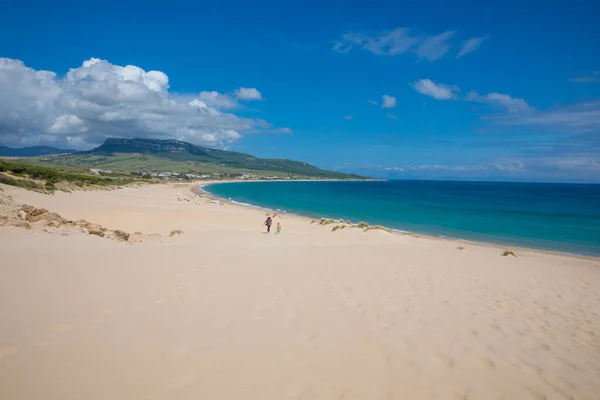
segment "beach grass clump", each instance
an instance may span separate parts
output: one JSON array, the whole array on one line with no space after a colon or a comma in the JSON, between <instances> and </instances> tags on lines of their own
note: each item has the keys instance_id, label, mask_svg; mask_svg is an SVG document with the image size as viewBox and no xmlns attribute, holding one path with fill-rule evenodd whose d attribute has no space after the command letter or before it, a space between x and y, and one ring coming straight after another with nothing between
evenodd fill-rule
<instances>
[{"instance_id":1,"label":"beach grass clump","mask_svg":"<svg viewBox=\"0 0 600 400\"><path fill-rule=\"evenodd\" d=\"M456 249L460 251L464 250L466 248L462 246L458 246Z\"/></svg>"},{"instance_id":2,"label":"beach grass clump","mask_svg":"<svg viewBox=\"0 0 600 400\"><path fill-rule=\"evenodd\" d=\"M343 229L347 226L343 225L337 225L333 227L332 226L332 231L335 231L341 229Z\"/></svg>"},{"instance_id":3,"label":"beach grass clump","mask_svg":"<svg viewBox=\"0 0 600 400\"><path fill-rule=\"evenodd\" d=\"M356 227L366 229L369 227L368 223L367 223L363 221L359 222L356 226Z\"/></svg>"},{"instance_id":4,"label":"beach grass clump","mask_svg":"<svg viewBox=\"0 0 600 400\"><path fill-rule=\"evenodd\" d=\"M385 231L389 233L392 233L392 230L383 226L379 225L374 225L376 226L369 226L364 230L381 230Z\"/></svg>"},{"instance_id":5,"label":"beach grass clump","mask_svg":"<svg viewBox=\"0 0 600 400\"><path fill-rule=\"evenodd\" d=\"M328 225L333 223L335 222L331 219L321 219L320 223L318 224L321 225Z\"/></svg>"},{"instance_id":6,"label":"beach grass clump","mask_svg":"<svg viewBox=\"0 0 600 400\"><path fill-rule=\"evenodd\" d=\"M314 220L311 220L310 224L313 224L317 221L313 219Z\"/></svg>"},{"instance_id":7,"label":"beach grass clump","mask_svg":"<svg viewBox=\"0 0 600 400\"><path fill-rule=\"evenodd\" d=\"M516 257L516 255L513 251L507 250L506 250L500 255L505 256L507 256L512 255L510 256Z\"/></svg>"}]
</instances>

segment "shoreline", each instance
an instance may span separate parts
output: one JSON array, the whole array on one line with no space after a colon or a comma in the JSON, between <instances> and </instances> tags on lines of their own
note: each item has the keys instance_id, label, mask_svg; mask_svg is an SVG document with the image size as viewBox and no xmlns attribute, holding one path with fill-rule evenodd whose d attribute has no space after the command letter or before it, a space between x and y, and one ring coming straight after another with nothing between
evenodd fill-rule
<instances>
[{"instance_id":1,"label":"shoreline","mask_svg":"<svg viewBox=\"0 0 600 400\"><path fill-rule=\"evenodd\" d=\"M600 255L596 256L545 249L541 249L511 244L506 245L490 242L471 240L454 237L440 236L433 235L401 230L382 225L385 228L390 230L392 234L404 236L408 235L413 237L450 242L458 244L465 244L473 246L478 246L497 249L501 251L508 250L517 250L564 257L595 261L600 260ZM218 200L230 205L250 209L277 212L277 210L253 204L246 204L225 198L220 197L202 188L209 185L239 183L266 182L295 182L290 180L258 180L254 181L240 180L230 180L225 182L219 181L211 181L198 185L191 184L190 190L196 194L204 194L215 200ZM307 220L309 222L313 220L330 219L327 217L311 217L295 213L291 213L286 211L284 215L290 215ZM349 181L347 180L302 180L302 182L319 182L342 181ZM356 182L361 182L364 180L350 180Z\"/></svg>"}]
</instances>

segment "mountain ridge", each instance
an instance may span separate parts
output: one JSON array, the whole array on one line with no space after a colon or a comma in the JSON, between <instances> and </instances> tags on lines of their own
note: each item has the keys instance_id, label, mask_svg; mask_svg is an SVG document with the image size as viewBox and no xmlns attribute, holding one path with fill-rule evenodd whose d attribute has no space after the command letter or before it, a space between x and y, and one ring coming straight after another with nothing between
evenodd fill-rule
<instances>
[{"instance_id":1,"label":"mountain ridge","mask_svg":"<svg viewBox=\"0 0 600 400\"><path fill-rule=\"evenodd\" d=\"M72 154L51 157L51 160L41 160L57 164L130 171L151 170L173 171L182 172L186 171L195 172L210 170L214 174L218 174L218 170L229 176L233 174L255 174L264 175L270 173L275 173L279 176L305 177L327 179L365 179L361 176L324 170L304 162L282 159L259 158L248 154L209 148L182 141L170 139L107 138L101 145L93 149Z\"/></svg>"},{"instance_id":2,"label":"mountain ridge","mask_svg":"<svg viewBox=\"0 0 600 400\"><path fill-rule=\"evenodd\" d=\"M65 154L69 154L77 152L77 150L71 149L62 149L50 146L33 146L21 148L14 148L6 146L0 146L0 156L9 157L37 157L46 155Z\"/></svg>"}]
</instances>

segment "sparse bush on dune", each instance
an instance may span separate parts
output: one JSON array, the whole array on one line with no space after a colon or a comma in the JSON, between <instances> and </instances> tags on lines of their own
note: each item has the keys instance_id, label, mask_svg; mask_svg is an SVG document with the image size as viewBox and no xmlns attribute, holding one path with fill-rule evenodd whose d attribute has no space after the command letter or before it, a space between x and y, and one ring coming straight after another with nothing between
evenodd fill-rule
<instances>
[{"instance_id":1,"label":"sparse bush on dune","mask_svg":"<svg viewBox=\"0 0 600 400\"><path fill-rule=\"evenodd\" d=\"M331 219L321 219L320 223L318 224L321 225L328 225L333 223L335 222Z\"/></svg>"},{"instance_id":2,"label":"sparse bush on dune","mask_svg":"<svg viewBox=\"0 0 600 400\"><path fill-rule=\"evenodd\" d=\"M505 256L507 256L512 255L510 256L516 257L516 255L513 251L507 250L506 250L500 255Z\"/></svg>"},{"instance_id":3,"label":"sparse bush on dune","mask_svg":"<svg viewBox=\"0 0 600 400\"><path fill-rule=\"evenodd\" d=\"M315 220L311 220L310 224L314 224L316 221Z\"/></svg>"},{"instance_id":4,"label":"sparse bush on dune","mask_svg":"<svg viewBox=\"0 0 600 400\"><path fill-rule=\"evenodd\" d=\"M377 226L371 226L373 227L368 226L364 229L367 230L383 230L389 233L392 233L392 230L383 226L379 225L375 225Z\"/></svg>"},{"instance_id":5,"label":"sparse bush on dune","mask_svg":"<svg viewBox=\"0 0 600 400\"><path fill-rule=\"evenodd\" d=\"M0 160L0 172L5 172L25 179L16 179L11 176L0 174L0 182L10 185L21 187L32 190L41 190L52 191L56 190L56 184L60 182L69 182L79 187L94 185L102 185L106 186L115 185L124 185L134 181L130 179L107 177L100 177L86 174L66 172L52 168L26 164L12 161Z\"/></svg>"},{"instance_id":6,"label":"sparse bush on dune","mask_svg":"<svg viewBox=\"0 0 600 400\"><path fill-rule=\"evenodd\" d=\"M460 251L464 250L466 248L462 246L458 246L456 249Z\"/></svg>"},{"instance_id":7,"label":"sparse bush on dune","mask_svg":"<svg viewBox=\"0 0 600 400\"><path fill-rule=\"evenodd\" d=\"M337 225L333 227L332 226L332 231L335 231L339 229L343 229L347 226L343 225Z\"/></svg>"},{"instance_id":8,"label":"sparse bush on dune","mask_svg":"<svg viewBox=\"0 0 600 400\"><path fill-rule=\"evenodd\" d=\"M360 222L355 226L359 228L363 228L365 229L369 227L368 223L367 223L363 221L361 222Z\"/></svg>"}]
</instances>

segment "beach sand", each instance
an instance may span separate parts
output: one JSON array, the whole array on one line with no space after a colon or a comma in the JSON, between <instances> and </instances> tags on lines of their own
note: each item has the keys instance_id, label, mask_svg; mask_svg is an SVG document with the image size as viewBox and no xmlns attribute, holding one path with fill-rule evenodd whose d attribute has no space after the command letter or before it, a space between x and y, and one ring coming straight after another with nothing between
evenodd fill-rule
<instances>
[{"instance_id":1,"label":"beach sand","mask_svg":"<svg viewBox=\"0 0 600 400\"><path fill-rule=\"evenodd\" d=\"M517 249L514 256L503 257L499 247L349 228L332 232L331 226L319 226L304 218L290 215L274 219L282 224L282 234L264 234L265 211L228 204L220 206L193 195L186 185L156 185L147 187L44 195L2 185L4 201L43 207L70 220L83 219L111 230L118 229L131 233L138 243L125 243L80 232L77 228L33 226L31 230L9 226L0 227L0 398L9 400L124 399L274 399L372 400L387 399L600 399L600 260L572 257ZM184 231L171 237L172 230Z\"/></svg>"}]
</instances>

